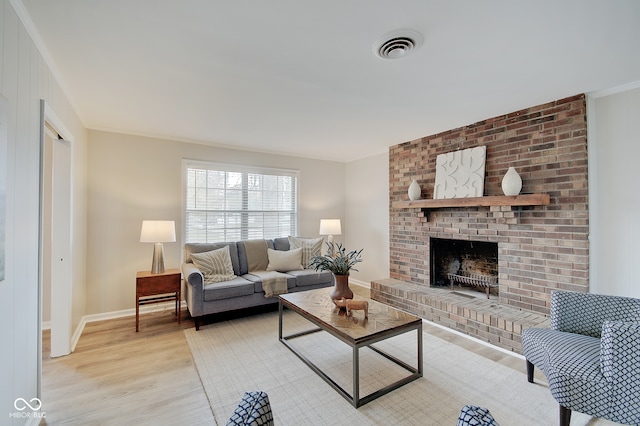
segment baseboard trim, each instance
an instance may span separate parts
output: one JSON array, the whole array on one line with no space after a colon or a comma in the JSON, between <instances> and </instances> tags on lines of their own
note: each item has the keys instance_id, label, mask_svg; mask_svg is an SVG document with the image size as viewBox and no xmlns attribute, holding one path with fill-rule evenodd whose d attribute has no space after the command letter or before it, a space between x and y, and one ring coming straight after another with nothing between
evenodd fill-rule
<instances>
[{"instance_id":1,"label":"baseboard trim","mask_svg":"<svg viewBox=\"0 0 640 426\"><path fill-rule=\"evenodd\" d=\"M82 317L71 338L71 352L74 352L78 342L87 323L131 316L135 316L135 308L122 310L103 313L86 315ZM164 302L146 306L141 306L139 312L141 314L158 312L168 309L174 310L175 302ZM46 321L42 323L42 330L47 330L51 328L51 321ZM186 309L186 301L181 301L181 309Z\"/></svg>"},{"instance_id":2,"label":"baseboard trim","mask_svg":"<svg viewBox=\"0 0 640 426\"><path fill-rule=\"evenodd\" d=\"M103 313L86 315L82 318L86 320L86 323L105 320L113 319L130 316L135 316L136 309L133 308L123 310ZM140 314L163 311L168 308L172 309L175 305L173 301L165 302L153 304L154 305L141 306L139 310ZM181 300L181 309L186 308L186 302Z\"/></svg>"},{"instance_id":3,"label":"baseboard trim","mask_svg":"<svg viewBox=\"0 0 640 426\"><path fill-rule=\"evenodd\" d=\"M370 283L371 282L367 282L350 278L349 281L350 284L353 284L358 285L362 287L369 288L371 288Z\"/></svg>"},{"instance_id":4,"label":"baseboard trim","mask_svg":"<svg viewBox=\"0 0 640 426\"><path fill-rule=\"evenodd\" d=\"M131 308L123 310L107 312L103 313L86 315L82 317L72 336L71 343L71 352L74 352L85 327L88 323L125 317L131 316L135 316L135 308ZM141 306L139 312L142 314L162 311L168 309L173 309L174 302L166 302L145 306ZM363 281L354 279L350 279L350 284L352 284L367 288L370 288L370 283ZM51 321L44 321L42 324L42 330L47 330L51 328ZM181 301L181 309L186 309L186 301Z\"/></svg>"}]
</instances>

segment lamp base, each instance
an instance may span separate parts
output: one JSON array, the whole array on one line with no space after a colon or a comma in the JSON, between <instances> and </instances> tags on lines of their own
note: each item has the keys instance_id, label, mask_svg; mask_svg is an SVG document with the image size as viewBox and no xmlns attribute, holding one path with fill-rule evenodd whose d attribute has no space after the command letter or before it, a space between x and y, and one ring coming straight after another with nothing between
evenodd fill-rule
<instances>
[{"instance_id":1,"label":"lamp base","mask_svg":"<svg viewBox=\"0 0 640 426\"><path fill-rule=\"evenodd\" d=\"M164 261L163 243L154 243L154 250L151 271L152 274L159 274L165 272Z\"/></svg>"},{"instance_id":2,"label":"lamp base","mask_svg":"<svg viewBox=\"0 0 640 426\"><path fill-rule=\"evenodd\" d=\"M328 242L327 251L327 255L333 258L334 254L333 235L329 234L327 238L327 244Z\"/></svg>"}]
</instances>

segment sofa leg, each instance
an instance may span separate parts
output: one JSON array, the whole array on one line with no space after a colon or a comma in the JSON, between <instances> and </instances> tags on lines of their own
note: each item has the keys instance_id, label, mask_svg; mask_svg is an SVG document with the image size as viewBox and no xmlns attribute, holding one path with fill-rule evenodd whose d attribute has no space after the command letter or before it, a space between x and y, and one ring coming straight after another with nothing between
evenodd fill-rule
<instances>
[{"instance_id":1,"label":"sofa leg","mask_svg":"<svg viewBox=\"0 0 640 426\"><path fill-rule=\"evenodd\" d=\"M569 426L570 424L571 414L571 410L566 408L561 405L559 405L559 414L560 426Z\"/></svg>"},{"instance_id":2,"label":"sofa leg","mask_svg":"<svg viewBox=\"0 0 640 426\"><path fill-rule=\"evenodd\" d=\"M528 360L526 360L527 378L528 382L530 383L534 383L534 365Z\"/></svg>"},{"instance_id":3,"label":"sofa leg","mask_svg":"<svg viewBox=\"0 0 640 426\"><path fill-rule=\"evenodd\" d=\"M194 317L195 327L196 331L199 331L200 325L200 317Z\"/></svg>"}]
</instances>

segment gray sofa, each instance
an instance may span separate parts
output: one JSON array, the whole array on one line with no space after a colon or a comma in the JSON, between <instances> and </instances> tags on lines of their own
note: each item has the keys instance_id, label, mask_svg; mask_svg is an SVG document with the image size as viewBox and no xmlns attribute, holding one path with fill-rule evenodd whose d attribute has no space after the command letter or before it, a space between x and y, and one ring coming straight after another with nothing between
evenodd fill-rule
<instances>
[{"instance_id":1,"label":"gray sofa","mask_svg":"<svg viewBox=\"0 0 640 426\"><path fill-rule=\"evenodd\" d=\"M278 296L265 298L260 277L249 273L249 266L245 241L206 244L202 243L186 243L184 249L184 262L182 266L182 272L185 282L184 295L190 315L194 318L196 330L199 330L201 318L207 315L278 303ZM234 273L236 277L232 280L210 284L206 284L202 273L194 264L190 254L208 252L225 247L229 246L229 252ZM333 277L331 272L317 272L311 269L285 271L288 293L333 286ZM265 240L267 247L276 250L290 250L289 238L277 238L272 240Z\"/></svg>"}]
</instances>

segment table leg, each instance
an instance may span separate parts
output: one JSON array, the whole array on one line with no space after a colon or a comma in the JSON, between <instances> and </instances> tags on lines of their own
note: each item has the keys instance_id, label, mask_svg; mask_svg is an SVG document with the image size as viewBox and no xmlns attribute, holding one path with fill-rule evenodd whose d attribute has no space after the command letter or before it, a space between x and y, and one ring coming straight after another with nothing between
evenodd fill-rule
<instances>
[{"instance_id":1,"label":"table leg","mask_svg":"<svg viewBox=\"0 0 640 426\"><path fill-rule=\"evenodd\" d=\"M418 334L417 339L418 351L417 355L418 369L418 373L422 378L423 374L423 340L422 325L421 323L418 327L417 332Z\"/></svg>"},{"instance_id":2,"label":"table leg","mask_svg":"<svg viewBox=\"0 0 640 426\"><path fill-rule=\"evenodd\" d=\"M136 332L140 331L139 330L139 302L140 300L138 296L136 296Z\"/></svg>"},{"instance_id":3,"label":"table leg","mask_svg":"<svg viewBox=\"0 0 640 426\"><path fill-rule=\"evenodd\" d=\"M353 399L352 403L354 407L359 408L359 349L355 344L353 347Z\"/></svg>"},{"instance_id":4,"label":"table leg","mask_svg":"<svg viewBox=\"0 0 640 426\"><path fill-rule=\"evenodd\" d=\"M181 291L179 291L177 292L176 305L176 313L178 320L178 324L182 323L181 322L180 308L181 302Z\"/></svg>"},{"instance_id":5,"label":"table leg","mask_svg":"<svg viewBox=\"0 0 640 426\"><path fill-rule=\"evenodd\" d=\"M283 306L282 301L279 301L279 327L278 332L279 340L282 341L283 331Z\"/></svg>"}]
</instances>

